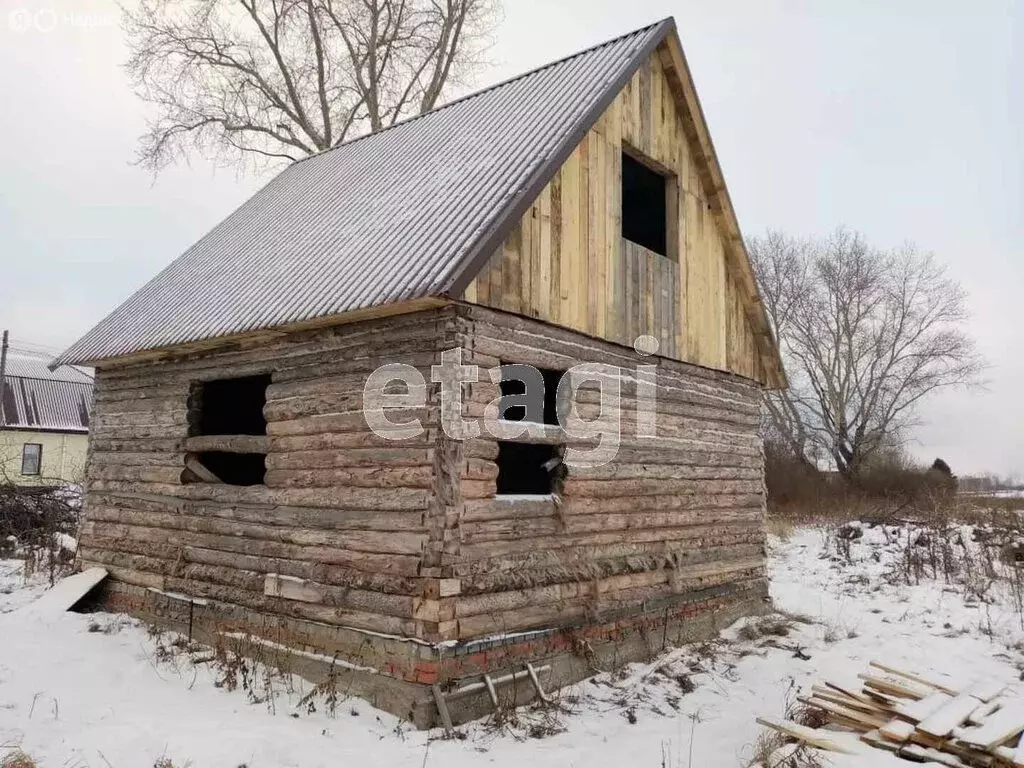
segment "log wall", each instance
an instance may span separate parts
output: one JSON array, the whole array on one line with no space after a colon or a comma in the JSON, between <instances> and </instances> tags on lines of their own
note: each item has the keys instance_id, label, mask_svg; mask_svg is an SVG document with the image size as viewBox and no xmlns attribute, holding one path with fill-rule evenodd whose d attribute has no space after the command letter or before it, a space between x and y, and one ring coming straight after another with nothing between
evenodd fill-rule
<instances>
[{"instance_id":1,"label":"log wall","mask_svg":"<svg viewBox=\"0 0 1024 768\"><path fill-rule=\"evenodd\" d=\"M431 404L415 413L425 429L420 437L397 443L371 433L361 410L365 377L385 362L416 366L427 382L455 320L449 308L292 335L255 347L229 349L174 361L98 369L84 523L80 551L83 564L105 566L119 583L181 593L292 619L421 638L436 636L437 628L423 597L437 591L431 569L437 542L443 539L444 513L438 510L435 466L439 448L438 411ZM264 411L267 421L265 485L250 487L181 482L188 432L188 400L194 381L267 373L272 375ZM283 596L267 585L267 574L292 577L286 584L301 583L300 598Z\"/></svg>"},{"instance_id":2,"label":"log wall","mask_svg":"<svg viewBox=\"0 0 1024 768\"><path fill-rule=\"evenodd\" d=\"M763 456L759 432L759 389L756 384L734 376L662 358L644 358L627 349L524 318L469 305L460 309L459 330L469 361L486 368L508 361L561 370L586 361L619 366L624 431L616 460L607 466L570 470L558 504L551 500L509 502L496 498L497 441L488 435L465 442L459 513L445 552L443 576L457 581L459 590L448 608L458 638L467 639L540 627L594 623L699 597L712 589L718 597L746 600L766 597ZM657 438L636 437L636 365L657 365ZM475 384L464 406L466 417L480 414L485 403L499 396L496 384ZM576 405L585 419L596 416L599 392L579 391Z\"/></svg>"},{"instance_id":3,"label":"log wall","mask_svg":"<svg viewBox=\"0 0 1024 768\"><path fill-rule=\"evenodd\" d=\"M119 584L199 597L252 617L250 627L271 616L277 630L317 647L320 626L421 639L471 641L526 629L612 625L621 619L662 610L677 617L702 605L728 611L765 595L763 456L758 432L759 386L740 377L658 357L641 358L632 349L508 313L471 305L453 305L442 309L282 337L278 341L164 362L98 370L81 553L83 564L105 566ZM618 457L606 466L571 470L561 489L561 501L496 499L498 441L487 433L462 441L444 434L437 386L428 384L425 407L391 419L420 418L423 434L398 443L371 433L361 409L365 378L383 363L408 363L429 380L443 350L462 347L465 363L490 368L509 361L555 370L593 361L619 367L624 426ZM265 412L267 420L265 485L249 487L181 482L187 449L209 449L212 438L190 438L188 401L195 381L270 373ZM657 437L638 438L635 425L636 365L657 367ZM486 375L464 389L463 418L479 418L500 393ZM596 414L600 393L582 389L575 406L586 419ZM428 674L411 661L393 673L415 681ZM566 442L558 429L542 439ZM243 438L239 444L247 451L258 438ZM334 634L330 650L346 650Z\"/></svg>"}]
</instances>

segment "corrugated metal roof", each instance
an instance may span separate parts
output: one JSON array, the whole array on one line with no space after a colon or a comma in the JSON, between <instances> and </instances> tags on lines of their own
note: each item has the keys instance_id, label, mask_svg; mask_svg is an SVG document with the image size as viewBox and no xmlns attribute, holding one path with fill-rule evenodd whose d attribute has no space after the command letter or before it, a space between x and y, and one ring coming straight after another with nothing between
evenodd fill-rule
<instances>
[{"instance_id":1,"label":"corrugated metal roof","mask_svg":"<svg viewBox=\"0 0 1024 768\"><path fill-rule=\"evenodd\" d=\"M62 366L53 372L49 371L43 358L10 354L6 362L3 385L0 390L3 406L3 426L7 428L20 428L44 431L67 431L88 432L93 392L93 380L87 373L71 366Z\"/></svg>"},{"instance_id":2,"label":"corrugated metal roof","mask_svg":"<svg viewBox=\"0 0 1024 768\"><path fill-rule=\"evenodd\" d=\"M80 383L92 383L93 377L89 370L69 365L64 365L52 371L48 368L49 358L39 355L31 355L14 352L9 352L5 364L5 375L21 377L43 379L53 381L66 381Z\"/></svg>"},{"instance_id":3,"label":"corrugated metal roof","mask_svg":"<svg viewBox=\"0 0 1024 768\"><path fill-rule=\"evenodd\" d=\"M487 245L533 189L539 189L652 49L675 25L667 19L392 127L293 164L66 351L56 362L88 362L171 345L297 323L361 308L443 294L469 262Z\"/></svg>"}]
</instances>

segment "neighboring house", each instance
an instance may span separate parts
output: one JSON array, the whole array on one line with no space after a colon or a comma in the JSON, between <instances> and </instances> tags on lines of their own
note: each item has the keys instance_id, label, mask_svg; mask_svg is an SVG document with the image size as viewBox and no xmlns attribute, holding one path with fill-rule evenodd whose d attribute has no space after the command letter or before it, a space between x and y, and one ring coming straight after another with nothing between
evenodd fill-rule
<instances>
[{"instance_id":1,"label":"neighboring house","mask_svg":"<svg viewBox=\"0 0 1024 768\"><path fill-rule=\"evenodd\" d=\"M98 383L81 560L110 569L106 605L183 626L212 641L237 643L241 632L275 648L297 648L291 668L313 677L332 671L377 705L428 726L439 712L434 695L472 685L447 705L454 720L485 713L490 705L481 674L526 686L525 662L541 664L549 687L580 678L596 666L644 657L667 642L707 635L740 615L763 610L766 602L763 451L758 431L762 387L785 387L785 376L672 19L666 20L290 166L66 352L60 362L96 365ZM478 419L511 384L496 384L486 373L463 390L461 410L427 381L453 348L467 365L529 364L543 371L545 424L520 437L445 431L452 418ZM604 363L603 384L621 388L624 429L614 461L587 467L557 465L566 452L596 443L555 424L555 382L579 363ZM384 391L372 372L388 363L404 363L413 381L387 420L415 427L399 442L372 430L363 395ZM577 391L577 410L587 419L597 414L599 392ZM639 403L651 389L657 405Z\"/></svg>"},{"instance_id":2,"label":"neighboring house","mask_svg":"<svg viewBox=\"0 0 1024 768\"><path fill-rule=\"evenodd\" d=\"M53 371L48 370L46 358L11 352L6 357L0 415L0 482L18 485L54 485L62 483L80 483L84 478L93 390L93 378L87 371L65 364Z\"/></svg>"}]
</instances>

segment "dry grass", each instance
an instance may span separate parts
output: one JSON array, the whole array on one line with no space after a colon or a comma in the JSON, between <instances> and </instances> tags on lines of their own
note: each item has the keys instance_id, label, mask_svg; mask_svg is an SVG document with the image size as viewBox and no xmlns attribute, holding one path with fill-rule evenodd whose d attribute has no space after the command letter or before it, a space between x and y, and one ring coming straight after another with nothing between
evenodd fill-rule
<instances>
[{"instance_id":1,"label":"dry grass","mask_svg":"<svg viewBox=\"0 0 1024 768\"><path fill-rule=\"evenodd\" d=\"M792 628L793 621L787 617L780 615L772 615L748 621L738 630L737 637L742 641L752 642L765 637L784 637L788 636Z\"/></svg>"},{"instance_id":2,"label":"dry grass","mask_svg":"<svg viewBox=\"0 0 1024 768\"><path fill-rule=\"evenodd\" d=\"M0 768L37 768L37 764L33 758L26 753L20 750L16 750L3 757L0 761Z\"/></svg>"}]
</instances>

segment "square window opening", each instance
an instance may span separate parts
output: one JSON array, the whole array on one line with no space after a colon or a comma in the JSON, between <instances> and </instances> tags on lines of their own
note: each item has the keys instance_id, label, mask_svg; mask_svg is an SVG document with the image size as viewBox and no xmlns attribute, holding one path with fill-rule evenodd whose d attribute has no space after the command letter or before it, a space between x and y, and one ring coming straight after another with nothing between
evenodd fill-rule
<instances>
[{"instance_id":1,"label":"square window opening","mask_svg":"<svg viewBox=\"0 0 1024 768\"><path fill-rule=\"evenodd\" d=\"M668 230L667 209L668 179L623 151L622 156L622 187L621 191L622 207L622 237L662 256L668 256Z\"/></svg>"},{"instance_id":2,"label":"square window opening","mask_svg":"<svg viewBox=\"0 0 1024 768\"><path fill-rule=\"evenodd\" d=\"M194 383L189 410L190 436L265 436L267 426L263 411L266 401L266 390L272 377L268 374L200 382ZM181 480L185 483L220 483L239 486L260 485L264 483L266 471L265 462L266 454L231 451L227 450L207 451L191 454Z\"/></svg>"},{"instance_id":3,"label":"square window opening","mask_svg":"<svg viewBox=\"0 0 1024 768\"><path fill-rule=\"evenodd\" d=\"M516 495L550 495L553 491L552 463L556 458L556 447L552 445L541 445L499 441L497 491L499 496Z\"/></svg>"},{"instance_id":4,"label":"square window opening","mask_svg":"<svg viewBox=\"0 0 1024 768\"><path fill-rule=\"evenodd\" d=\"M41 466L42 444L30 443L23 444L23 450L21 468L21 474L34 476L41 474Z\"/></svg>"},{"instance_id":5,"label":"square window opening","mask_svg":"<svg viewBox=\"0 0 1024 768\"><path fill-rule=\"evenodd\" d=\"M536 374L518 370L511 364L502 362L503 377L508 374L511 378L504 378L499 385L502 398L512 396L521 402L527 395L530 408L533 412L528 415L526 404L508 404L499 418L509 421L531 421L555 426L559 425L557 396L559 383L566 372L552 369L533 369L541 374L540 380L536 378ZM543 387L542 398L536 393L529 391L531 383L538 387L542 383ZM525 381L518 376L523 376L529 379Z\"/></svg>"},{"instance_id":6,"label":"square window opening","mask_svg":"<svg viewBox=\"0 0 1024 768\"><path fill-rule=\"evenodd\" d=\"M266 423L263 410L266 401L266 390L271 381L271 375L262 375L200 382L195 385L194 394L195 401L194 418L190 419L194 435L266 435Z\"/></svg>"}]
</instances>

